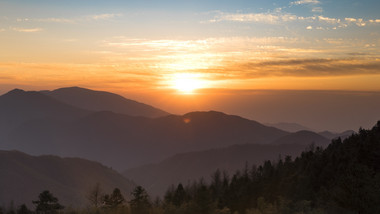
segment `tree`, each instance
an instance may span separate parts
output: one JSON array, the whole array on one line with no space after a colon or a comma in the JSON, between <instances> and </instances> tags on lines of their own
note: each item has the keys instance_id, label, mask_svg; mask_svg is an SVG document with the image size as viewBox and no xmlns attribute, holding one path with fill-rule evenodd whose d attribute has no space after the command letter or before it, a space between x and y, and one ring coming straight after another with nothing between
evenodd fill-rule
<instances>
[{"instance_id":1,"label":"tree","mask_svg":"<svg viewBox=\"0 0 380 214\"><path fill-rule=\"evenodd\" d=\"M31 214L32 213L27 207L25 204L23 204L18 208L17 213L18 214Z\"/></svg>"},{"instance_id":2,"label":"tree","mask_svg":"<svg viewBox=\"0 0 380 214\"><path fill-rule=\"evenodd\" d=\"M87 198L92 205L96 208L97 208L101 205L102 199L104 196L103 192L102 191L101 187L99 183L96 183L92 190L88 193Z\"/></svg>"},{"instance_id":3,"label":"tree","mask_svg":"<svg viewBox=\"0 0 380 214\"><path fill-rule=\"evenodd\" d=\"M149 196L144 188L140 186L137 186L133 191L131 194L133 197L133 198L130 202L131 210L133 214L145 214L149 213L149 209L151 206L150 199L149 201Z\"/></svg>"},{"instance_id":4,"label":"tree","mask_svg":"<svg viewBox=\"0 0 380 214\"><path fill-rule=\"evenodd\" d=\"M39 214L54 214L58 212L60 210L64 208L61 204L58 203L58 199L51 193L47 190L46 190L39 194L39 200L33 202L36 206L36 213Z\"/></svg>"},{"instance_id":5,"label":"tree","mask_svg":"<svg viewBox=\"0 0 380 214\"><path fill-rule=\"evenodd\" d=\"M174 194L172 201L173 204L178 207L181 206L184 201L185 201L186 193L184 189L182 184L180 183L177 187L177 188Z\"/></svg>"},{"instance_id":6,"label":"tree","mask_svg":"<svg viewBox=\"0 0 380 214\"><path fill-rule=\"evenodd\" d=\"M104 195L103 199L103 203L106 208L115 208L121 205L125 202L125 199L120 190L121 189L115 188L112 193L111 195Z\"/></svg>"}]
</instances>

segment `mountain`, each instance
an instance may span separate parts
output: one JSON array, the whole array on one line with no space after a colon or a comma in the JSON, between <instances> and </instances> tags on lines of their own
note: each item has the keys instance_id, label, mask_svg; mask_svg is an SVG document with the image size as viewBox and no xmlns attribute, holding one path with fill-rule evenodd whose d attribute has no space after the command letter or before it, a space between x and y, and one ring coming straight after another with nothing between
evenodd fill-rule
<instances>
[{"instance_id":1,"label":"mountain","mask_svg":"<svg viewBox=\"0 0 380 214\"><path fill-rule=\"evenodd\" d=\"M274 144L280 145L291 144L297 144L306 146L312 144L313 142L316 146L320 146L325 147L330 143L330 140L314 132L303 130L305 131L299 131L282 137L272 142Z\"/></svg>"},{"instance_id":2,"label":"mountain","mask_svg":"<svg viewBox=\"0 0 380 214\"><path fill-rule=\"evenodd\" d=\"M25 123L12 131L7 140L12 147L7 149L15 149L37 155L42 154L54 154L62 156L81 157L91 160L98 161L119 170L123 170L140 165L159 161L174 154L223 147L236 144L257 143L267 144L289 133L272 127L267 127L257 122L236 116L211 111L209 112L195 112L186 114L182 116L172 115L154 119L142 117L136 117L110 112L98 112L87 115L69 123L65 123L54 120L36 120Z\"/></svg>"},{"instance_id":3,"label":"mountain","mask_svg":"<svg viewBox=\"0 0 380 214\"><path fill-rule=\"evenodd\" d=\"M102 91L98 91L77 87L71 87L67 88L62 88L51 91L41 91L42 93L52 97L57 100L62 102L68 104L75 106L79 108L86 109L92 111L110 111L123 114L134 116L142 116L154 118L169 115L169 113L151 106L128 99L125 98L119 95L108 92Z\"/></svg>"},{"instance_id":4,"label":"mountain","mask_svg":"<svg viewBox=\"0 0 380 214\"><path fill-rule=\"evenodd\" d=\"M54 156L41 156L37 157L28 155L17 151L0 151L0 201L7 204L13 200L16 205L23 203L31 205L31 201L38 199L38 194L47 189L54 194L64 206L84 207L88 205L86 196L98 182L105 193L110 193L116 187L122 190L123 195L128 198L135 185L135 184L113 170L98 163L78 158L61 158Z\"/></svg>"},{"instance_id":5,"label":"mountain","mask_svg":"<svg viewBox=\"0 0 380 214\"><path fill-rule=\"evenodd\" d=\"M90 113L90 111L74 107L70 105L62 103L46 95L33 91L24 91L19 89L15 89L1 96L0 97L0 136L4 135L13 129L26 122L38 119L50 119L64 121L71 121L78 118Z\"/></svg>"},{"instance_id":6,"label":"mountain","mask_svg":"<svg viewBox=\"0 0 380 214\"><path fill-rule=\"evenodd\" d=\"M203 178L208 181L212 172L215 172L217 169L228 172L231 176L235 171L242 169L247 164L261 165L264 160L278 160L280 155L283 157L289 155L293 157L297 156L306 149L304 145L271 145L249 144L243 145L236 145L224 148L178 154L164 160L156 164L151 164L127 170L122 174L125 176L137 182L145 187L150 194L162 196L170 185L176 185L179 183L185 184Z\"/></svg>"},{"instance_id":7,"label":"mountain","mask_svg":"<svg viewBox=\"0 0 380 214\"><path fill-rule=\"evenodd\" d=\"M274 127L288 132L296 132L304 130L310 131L311 129L307 127L296 123L281 122L279 123L265 123L265 125Z\"/></svg>"},{"instance_id":8,"label":"mountain","mask_svg":"<svg viewBox=\"0 0 380 214\"><path fill-rule=\"evenodd\" d=\"M343 139L345 139L349 137L350 136L355 133L353 130L348 130L346 131L345 131L341 133L333 133L328 131L320 132L318 134L332 140L333 139L339 138L339 137Z\"/></svg>"}]
</instances>

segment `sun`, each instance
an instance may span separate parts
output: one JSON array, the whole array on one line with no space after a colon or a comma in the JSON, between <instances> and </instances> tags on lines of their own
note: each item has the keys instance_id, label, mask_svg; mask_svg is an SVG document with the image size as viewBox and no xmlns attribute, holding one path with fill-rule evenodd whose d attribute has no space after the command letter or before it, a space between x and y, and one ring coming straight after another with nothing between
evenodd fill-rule
<instances>
[{"instance_id":1,"label":"sun","mask_svg":"<svg viewBox=\"0 0 380 214\"><path fill-rule=\"evenodd\" d=\"M206 82L201 78L201 74L195 73L175 73L177 74L173 74L173 75L170 82L171 87L175 89L179 92L183 94L194 94L196 90L202 88L206 87Z\"/></svg>"}]
</instances>

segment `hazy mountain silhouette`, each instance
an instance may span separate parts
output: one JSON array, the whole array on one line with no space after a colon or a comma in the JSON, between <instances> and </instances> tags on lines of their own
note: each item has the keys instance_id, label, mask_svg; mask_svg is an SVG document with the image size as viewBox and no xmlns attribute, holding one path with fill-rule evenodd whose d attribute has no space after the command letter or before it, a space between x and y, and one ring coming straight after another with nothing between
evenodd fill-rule
<instances>
[{"instance_id":1,"label":"hazy mountain silhouette","mask_svg":"<svg viewBox=\"0 0 380 214\"><path fill-rule=\"evenodd\" d=\"M125 197L129 197L131 192L136 185L115 171L96 162L89 161L84 159L74 158L61 158L54 156L41 156L37 157L28 155L17 151L0 151L0 201L3 203L9 203L12 199L16 204L24 203L31 204L32 200L38 199L38 194L45 190L51 191L60 201L64 206L85 206L89 204L86 197L96 183L100 184L105 193L110 193L116 187L121 189Z\"/></svg>"},{"instance_id":2,"label":"hazy mountain silhouette","mask_svg":"<svg viewBox=\"0 0 380 214\"><path fill-rule=\"evenodd\" d=\"M318 134L325 137L329 139L335 139L340 137L341 139L345 139L349 137L350 136L356 132L352 130L348 130L346 131L345 131L341 133L335 133L327 131L319 132Z\"/></svg>"},{"instance_id":3,"label":"hazy mountain silhouette","mask_svg":"<svg viewBox=\"0 0 380 214\"><path fill-rule=\"evenodd\" d=\"M311 129L305 126L295 123L283 122L279 122L281 123L265 123L265 125L274 127L288 132L296 132L304 130L311 131Z\"/></svg>"},{"instance_id":4,"label":"hazy mountain silhouette","mask_svg":"<svg viewBox=\"0 0 380 214\"><path fill-rule=\"evenodd\" d=\"M309 145L313 143L317 146L319 146L326 147L330 142L330 140L314 132L303 130L305 131L299 131L282 137L274 141L273 140L273 144L281 145L284 144L290 144Z\"/></svg>"},{"instance_id":5,"label":"hazy mountain silhouette","mask_svg":"<svg viewBox=\"0 0 380 214\"><path fill-rule=\"evenodd\" d=\"M83 109L87 109L93 111L112 111L116 113L120 113L133 116L141 116L150 117L154 118L168 115L169 113L151 106L128 99L125 98L119 95L108 92L102 91L98 91L77 87L70 87L68 88L62 88L51 91L41 91L41 92L54 98L60 101Z\"/></svg>"},{"instance_id":6,"label":"hazy mountain silhouette","mask_svg":"<svg viewBox=\"0 0 380 214\"><path fill-rule=\"evenodd\" d=\"M216 112L195 112L181 116L171 115L155 119L128 116L111 112L97 112L68 123L50 119L31 120L16 128L7 137L8 149L15 149L34 154L55 154L63 156L80 157L98 161L121 170L140 165L158 161L177 153L223 147L229 145L251 143L269 143L289 133L271 127L267 127L256 122L239 117Z\"/></svg>"},{"instance_id":7,"label":"hazy mountain silhouette","mask_svg":"<svg viewBox=\"0 0 380 214\"><path fill-rule=\"evenodd\" d=\"M255 121L214 111L204 112L194 112L183 115L170 115L157 118L151 118L121 114L108 111L95 112L81 109L59 101L52 97L38 92L27 92L20 90L14 90L0 97L0 114L4 116L1 123L7 134L1 134L0 149L15 149L35 155L51 154L69 157L80 157L97 161L120 170L156 162L179 153L225 147L237 144L268 144L273 142L290 144L299 143L306 145L314 141L318 144L328 142L326 139L314 133L307 132L306 136L303 132L291 134L273 127L265 126ZM86 89L71 88L63 90L73 91L86 91Z\"/></svg>"},{"instance_id":8,"label":"hazy mountain silhouette","mask_svg":"<svg viewBox=\"0 0 380 214\"><path fill-rule=\"evenodd\" d=\"M299 155L307 147L303 145L270 145L246 144L244 145L236 145L224 148L178 154L164 160L157 164L151 164L127 170L122 174L137 182L145 187L153 195L158 195L162 196L170 185L176 185L179 183L186 184L203 177L205 181L209 180L211 173L218 169L227 171L230 175L241 169L246 163L250 164L261 165L266 160L277 160L281 154L283 158L287 155L294 157Z\"/></svg>"},{"instance_id":9,"label":"hazy mountain silhouette","mask_svg":"<svg viewBox=\"0 0 380 214\"><path fill-rule=\"evenodd\" d=\"M1 96L0 97L0 137L5 134L9 131L25 122L37 119L51 119L63 121L69 121L73 120L90 113L90 111L74 107L70 105L62 103L46 95L42 94L38 92L30 91L27 92L19 89L15 89Z\"/></svg>"}]
</instances>

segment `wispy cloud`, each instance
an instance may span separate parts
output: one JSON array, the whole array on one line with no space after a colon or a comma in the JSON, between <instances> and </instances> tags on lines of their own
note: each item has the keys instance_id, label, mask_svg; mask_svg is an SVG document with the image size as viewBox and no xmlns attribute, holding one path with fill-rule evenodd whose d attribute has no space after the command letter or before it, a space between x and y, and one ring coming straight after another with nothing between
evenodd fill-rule
<instances>
[{"instance_id":1,"label":"wispy cloud","mask_svg":"<svg viewBox=\"0 0 380 214\"><path fill-rule=\"evenodd\" d=\"M298 1L294 1L289 4L294 5L310 4L320 4L321 2L317 0L300 0Z\"/></svg>"},{"instance_id":2,"label":"wispy cloud","mask_svg":"<svg viewBox=\"0 0 380 214\"><path fill-rule=\"evenodd\" d=\"M33 33L43 31L43 29L41 28L21 28L15 27L10 29L14 30L12 31L27 33Z\"/></svg>"},{"instance_id":3,"label":"wispy cloud","mask_svg":"<svg viewBox=\"0 0 380 214\"><path fill-rule=\"evenodd\" d=\"M72 23L70 24L81 22L92 21L111 20L122 16L122 14L108 13L104 13L102 14L98 14L82 16L81 17L69 18L50 17L48 18L17 18L16 21L19 22L33 22L52 23Z\"/></svg>"},{"instance_id":4,"label":"wispy cloud","mask_svg":"<svg viewBox=\"0 0 380 214\"><path fill-rule=\"evenodd\" d=\"M280 60L270 60L263 62L248 62L232 65L224 70L224 72L229 72L234 71L235 77L240 79L249 78L278 77L332 77L341 76L364 75L376 75L380 74L380 62L375 61L375 62L364 60L342 59L323 59L318 58L314 59L302 59Z\"/></svg>"},{"instance_id":5,"label":"wispy cloud","mask_svg":"<svg viewBox=\"0 0 380 214\"><path fill-rule=\"evenodd\" d=\"M345 18L345 22L346 21L349 23L354 23L358 26L365 26L366 24L366 22L361 18L355 19L357 18ZM371 22L371 20L368 21Z\"/></svg>"},{"instance_id":6,"label":"wispy cloud","mask_svg":"<svg viewBox=\"0 0 380 214\"><path fill-rule=\"evenodd\" d=\"M272 13L244 13L246 14L240 13L225 13L219 12L219 14L209 21L210 23L217 22L225 21L240 22L256 22L263 23L276 24L280 22L295 21L298 17L295 15L287 13L280 13L276 12Z\"/></svg>"},{"instance_id":7,"label":"wispy cloud","mask_svg":"<svg viewBox=\"0 0 380 214\"><path fill-rule=\"evenodd\" d=\"M318 16L319 21L326 22L330 24L336 24L341 22L341 20L337 18L333 18L321 16Z\"/></svg>"},{"instance_id":8,"label":"wispy cloud","mask_svg":"<svg viewBox=\"0 0 380 214\"><path fill-rule=\"evenodd\" d=\"M369 24L376 24L380 23L380 19L365 20L361 18L350 18L350 17L339 19L341 18L330 17L319 15L304 17L306 16L298 16L294 14L285 12L281 10L274 10L276 11L265 13L226 13L217 11L215 16L211 19L204 23L229 22L254 23L277 24L283 24L289 22L295 22L307 24L306 29L335 29L348 27L349 25L354 24L359 27L363 27ZM323 12L322 8L312 8L317 12Z\"/></svg>"},{"instance_id":9,"label":"wispy cloud","mask_svg":"<svg viewBox=\"0 0 380 214\"><path fill-rule=\"evenodd\" d=\"M322 13L323 12L323 8L321 7L313 7L312 10L312 12L318 13Z\"/></svg>"},{"instance_id":10,"label":"wispy cloud","mask_svg":"<svg viewBox=\"0 0 380 214\"><path fill-rule=\"evenodd\" d=\"M120 17L123 15L121 14L105 13L103 14L99 14L87 16L86 17L87 20L109 20L115 18Z\"/></svg>"}]
</instances>

